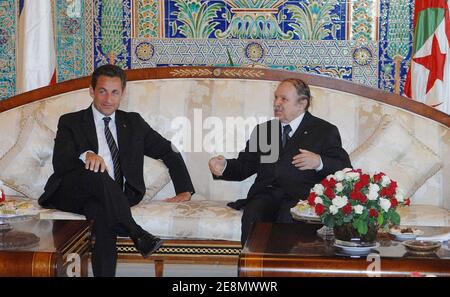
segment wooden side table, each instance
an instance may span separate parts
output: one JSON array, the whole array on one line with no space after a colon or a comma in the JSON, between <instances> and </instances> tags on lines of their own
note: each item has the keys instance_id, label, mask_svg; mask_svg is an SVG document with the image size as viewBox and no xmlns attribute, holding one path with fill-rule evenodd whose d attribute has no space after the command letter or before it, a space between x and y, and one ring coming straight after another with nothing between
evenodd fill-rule
<instances>
[{"instance_id":1,"label":"wooden side table","mask_svg":"<svg viewBox=\"0 0 450 297\"><path fill-rule=\"evenodd\" d=\"M67 273L76 275L79 271L81 276L87 276L88 268L88 260L90 248L90 227L88 222L83 220L41 220L37 219L35 220L13 224L14 230L31 233L39 238L39 242L33 246L27 247L17 247L5 249L0 249L0 277L7 276L49 277L58 276L67 276Z\"/></svg>"},{"instance_id":2,"label":"wooden side table","mask_svg":"<svg viewBox=\"0 0 450 297\"><path fill-rule=\"evenodd\" d=\"M284 224L256 223L253 228L239 258L239 276L259 277L264 276L272 277L289 276L295 277L308 276L344 277L349 276L410 276L423 275L450 276L450 248L447 243L443 243L442 247L435 253L427 255L414 255L407 251L401 242L395 240L388 234L379 234L378 239L380 246L373 250L369 256L343 255L338 248L333 246L333 240L322 239L315 232L321 225L295 224ZM450 232L450 227L426 227L420 226L427 236ZM378 270L371 270L379 263Z\"/></svg>"}]
</instances>

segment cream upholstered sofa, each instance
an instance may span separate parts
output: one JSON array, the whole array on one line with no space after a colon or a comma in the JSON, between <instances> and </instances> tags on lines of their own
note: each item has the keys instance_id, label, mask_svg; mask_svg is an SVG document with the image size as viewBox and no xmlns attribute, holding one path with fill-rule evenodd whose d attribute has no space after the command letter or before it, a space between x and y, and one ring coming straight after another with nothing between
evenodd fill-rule
<instances>
[{"instance_id":1,"label":"cream upholstered sofa","mask_svg":"<svg viewBox=\"0 0 450 297\"><path fill-rule=\"evenodd\" d=\"M273 92L280 80L290 77L302 78L311 85L313 100L310 112L338 126L344 147L350 154L354 167L372 171L381 170L396 180L412 199L412 207L401 210L403 224L428 225L450 225L450 130L450 116L419 103L398 96L345 81L323 77L275 70L243 68L180 67L129 70L126 95L120 107L125 110L137 111L162 135L178 144L189 169L196 191L191 201L182 203L167 203L160 200L174 194L167 170L161 161L146 158L145 177L147 192L143 201L132 209L133 216L140 224L153 233L167 238L239 241L241 212L226 207L226 202L245 197L254 177L239 183L212 180L207 163L210 157L217 154L233 157L243 148L250 131L256 123L271 118ZM63 114L85 108L92 102L88 92L89 78L85 77L29 92L0 102L0 178L8 188L9 194L37 199L42 192L45 183L52 170L52 151L58 118ZM54 210L41 210L41 218L64 219L83 219L83 217ZM213 146L209 145L207 139L213 139Z\"/></svg>"}]
</instances>

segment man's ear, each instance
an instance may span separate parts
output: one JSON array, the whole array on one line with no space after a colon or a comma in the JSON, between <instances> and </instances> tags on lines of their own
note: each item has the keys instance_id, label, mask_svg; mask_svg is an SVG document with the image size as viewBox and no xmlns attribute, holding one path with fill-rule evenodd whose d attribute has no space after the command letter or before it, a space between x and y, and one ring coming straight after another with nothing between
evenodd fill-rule
<instances>
[{"instance_id":1,"label":"man's ear","mask_svg":"<svg viewBox=\"0 0 450 297\"><path fill-rule=\"evenodd\" d=\"M92 98L94 98L94 90L91 84L89 87L89 93Z\"/></svg>"}]
</instances>

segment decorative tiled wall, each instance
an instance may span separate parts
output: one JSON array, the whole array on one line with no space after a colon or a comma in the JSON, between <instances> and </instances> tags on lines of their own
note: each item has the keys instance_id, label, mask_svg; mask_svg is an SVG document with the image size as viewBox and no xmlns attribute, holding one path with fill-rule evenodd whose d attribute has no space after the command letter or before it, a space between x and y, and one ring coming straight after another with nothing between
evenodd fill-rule
<instances>
[{"instance_id":1,"label":"decorative tiled wall","mask_svg":"<svg viewBox=\"0 0 450 297\"><path fill-rule=\"evenodd\" d=\"M13 0L3 1L5 0L0 0L0 99L9 97L15 94L16 86L15 74L16 70L15 52L16 46L16 42L15 38L16 34L16 6Z\"/></svg>"},{"instance_id":2,"label":"decorative tiled wall","mask_svg":"<svg viewBox=\"0 0 450 297\"><path fill-rule=\"evenodd\" d=\"M58 82L90 74L95 67L107 63L114 63L126 68L154 67L172 65L201 65L267 67L325 75L345 79L392 92L401 92L409 64L412 43L411 26L414 0L302 0L298 1L268 0L163 0L57 0L55 10L58 69ZM14 74L15 70L15 0L0 1L0 65L9 65L0 69L0 98L11 96L15 90Z\"/></svg>"}]
</instances>

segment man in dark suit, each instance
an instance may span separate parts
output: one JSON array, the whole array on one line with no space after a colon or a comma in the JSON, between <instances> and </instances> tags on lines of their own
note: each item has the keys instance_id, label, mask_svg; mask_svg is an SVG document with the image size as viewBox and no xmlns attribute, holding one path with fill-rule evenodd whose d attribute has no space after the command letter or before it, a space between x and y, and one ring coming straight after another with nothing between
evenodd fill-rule
<instances>
[{"instance_id":1,"label":"man in dark suit","mask_svg":"<svg viewBox=\"0 0 450 297\"><path fill-rule=\"evenodd\" d=\"M222 156L217 156L210 159L209 167L215 179L234 181L241 181L256 173L256 179L245 198L228 205L236 209L243 209L241 243L245 243L252 224L256 222L293 222L289 209L296 205L299 199L306 199L312 187L328 175L351 165L348 155L341 145L340 135L337 127L312 115L307 111L311 101L310 88L300 79L288 79L281 82L276 90L273 105L275 120L269 121L259 125L255 128L244 150L240 152L237 159L226 159Z\"/></svg>"},{"instance_id":2,"label":"man in dark suit","mask_svg":"<svg viewBox=\"0 0 450 297\"><path fill-rule=\"evenodd\" d=\"M161 246L162 240L143 230L132 218L130 207L139 203L142 199L146 190L143 177L143 166L144 156L162 160L169 170L177 195L166 200L170 202L188 201L194 190L188 171L180 154L172 148L171 143L151 128L138 113L122 111L118 109L125 90L126 78L123 70L114 65L104 65L95 70L91 79L90 92L93 102L89 108L60 116L53 154L54 174L50 177L46 185L44 194L40 197L39 202L42 206L85 215L87 219L93 221L93 233L96 238L92 256L93 276L114 276L117 260L116 243L117 235L130 236L139 252L146 257Z\"/></svg>"}]
</instances>

